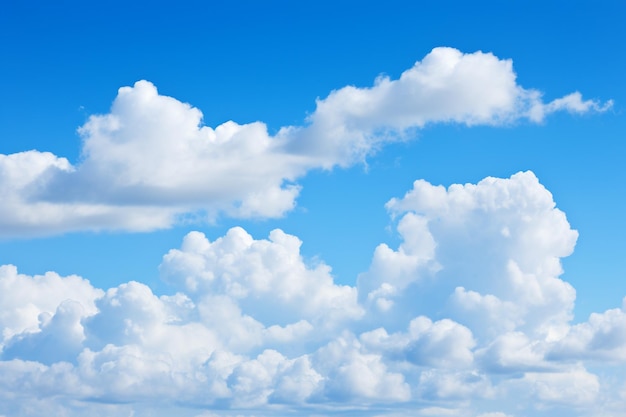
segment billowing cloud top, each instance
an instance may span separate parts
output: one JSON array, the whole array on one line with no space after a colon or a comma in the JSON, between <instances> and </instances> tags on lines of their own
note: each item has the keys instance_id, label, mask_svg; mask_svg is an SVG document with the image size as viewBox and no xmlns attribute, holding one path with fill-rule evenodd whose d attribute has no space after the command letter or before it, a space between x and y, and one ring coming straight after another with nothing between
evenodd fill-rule
<instances>
[{"instance_id":1,"label":"billowing cloud top","mask_svg":"<svg viewBox=\"0 0 626 417\"><path fill-rule=\"evenodd\" d=\"M572 252L578 235L532 172L520 172L507 179L487 178L476 184L434 186L420 179L404 197L388 201L387 208L396 220L401 242L397 249L382 244L375 249L370 268L359 277L357 286L336 285L326 264L307 265L300 254L300 239L275 229L267 239L256 239L237 226L212 242L199 232L188 233L180 248L165 253L160 268L162 276L177 292L159 297L143 284L133 281L102 291L78 276L61 277L51 272L43 276L22 276L13 265L0 267L0 396L0 414L20 416L52 411L65 415L230 415L229 408L236 414L324 414L349 408L365 415L440 415L498 417L559 412L561 406L575 407L577 415L608 415L624 406L621 387L606 385L611 375L597 375L586 368L588 361L595 367L604 362L623 365L626 358L626 314L623 307L592 315L588 322L571 325L575 290L561 278L561 259ZM218 414L203 413L202 409L222 409Z\"/></svg>"},{"instance_id":2,"label":"billowing cloud top","mask_svg":"<svg viewBox=\"0 0 626 417\"><path fill-rule=\"evenodd\" d=\"M385 143L408 138L412 130L433 123L458 123L468 125L502 125L524 119L539 123L550 113L563 110L575 113L606 110L612 104L586 100L577 92L544 104L539 92L518 86L511 60L502 60L489 53L464 54L453 48L437 48L395 80L381 76L368 88L344 87L317 101L316 109L302 126L284 126L273 137L262 122L241 125L230 121L213 128L203 125L201 111L171 97L161 96L149 81L139 81L132 87L121 87L108 114L92 116L79 130L83 140L81 161L74 165L65 158L36 150L0 156L0 236L52 234L80 230L114 229L144 231L170 227L183 217L212 218L220 214L236 217L277 217L292 209L300 188L295 181L312 169L330 169L336 166L345 167L360 161Z\"/></svg>"}]
</instances>

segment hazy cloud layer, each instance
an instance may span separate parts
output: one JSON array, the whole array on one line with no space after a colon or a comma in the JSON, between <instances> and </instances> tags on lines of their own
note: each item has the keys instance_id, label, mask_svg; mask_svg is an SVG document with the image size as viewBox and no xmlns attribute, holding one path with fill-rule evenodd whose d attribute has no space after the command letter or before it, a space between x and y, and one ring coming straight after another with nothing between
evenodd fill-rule
<instances>
[{"instance_id":1,"label":"hazy cloud layer","mask_svg":"<svg viewBox=\"0 0 626 417\"><path fill-rule=\"evenodd\" d=\"M179 247L165 254L159 270L173 289L169 295L158 296L142 283L130 282L105 290L94 288L87 280L75 276L61 277L53 273L33 277L18 274L14 266L0 267L0 325L2 329L0 370L0 415L29 416L52 412L69 415L187 415L192 416L294 414L323 415L343 410L372 415L442 415L496 417L531 415L614 415L624 407L624 387L613 383L611 372L626 366L626 318L623 307L592 315L586 323L571 323L576 290L561 278L561 259L572 252L578 235L532 172L520 172L507 179L487 178L476 184L436 186L419 179L406 195L386 203L402 241L396 249L382 244L374 250L370 268L359 276L356 287L334 284L329 265L310 265L300 256L300 239L275 229L267 239L255 239L240 227L211 242L200 232L190 232Z\"/></svg>"},{"instance_id":2,"label":"hazy cloud layer","mask_svg":"<svg viewBox=\"0 0 626 417\"><path fill-rule=\"evenodd\" d=\"M117 229L135 231L145 231L169 227L182 220L206 220L221 215L243 218L281 216L293 208L300 189L296 181L310 170L349 166L362 160L387 142L412 138L412 131L430 123L458 123L468 125L500 125L522 120L539 122L555 111L578 113L607 110L612 104L586 100L577 92L547 103L542 101L540 92L518 86L511 60L502 60L489 53L464 54L453 48L437 48L395 80L381 75L370 88L343 87L318 100L315 110L301 126L284 126L273 137L262 122L241 125L231 120L214 128L202 125L202 111L174 98L160 95L149 81L139 81L132 87L120 88L108 114L91 116L79 130L82 139L81 160L73 164L63 157L35 150L0 156L0 236L53 234L79 230Z\"/></svg>"}]
</instances>

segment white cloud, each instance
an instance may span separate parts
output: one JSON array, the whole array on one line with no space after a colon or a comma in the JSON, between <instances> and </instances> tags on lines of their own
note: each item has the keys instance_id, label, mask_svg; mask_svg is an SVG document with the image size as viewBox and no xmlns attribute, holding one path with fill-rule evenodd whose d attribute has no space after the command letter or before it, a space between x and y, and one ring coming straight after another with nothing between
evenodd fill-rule
<instances>
[{"instance_id":1,"label":"white cloud","mask_svg":"<svg viewBox=\"0 0 626 417\"><path fill-rule=\"evenodd\" d=\"M441 400L454 401L465 400L469 398L476 399L493 397L494 392L490 382L486 376L475 371L466 371L464 372L435 369L425 370L420 376L418 391L420 397L429 400Z\"/></svg>"},{"instance_id":2,"label":"white cloud","mask_svg":"<svg viewBox=\"0 0 626 417\"><path fill-rule=\"evenodd\" d=\"M476 356L482 367L490 372L499 373L516 373L533 370L538 371L550 370L555 365L551 365L544 360L546 346L539 340L530 340L523 332L509 332L500 335L493 340L488 346L477 351Z\"/></svg>"},{"instance_id":3,"label":"white cloud","mask_svg":"<svg viewBox=\"0 0 626 417\"><path fill-rule=\"evenodd\" d=\"M621 309L611 309L601 313L592 313L587 321L571 327L566 336L555 344L549 355L554 358L568 359L592 359L621 362L626 361L626 314L624 310L626 306L626 297Z\"/></svg>"},{"instance_id":4,"label":"white cloud","mask_svg":"<svg viewBox=\"0 0 626 417\"><path fill-rule=\"evenodd\" d=\"M256 359L245 362L236 367L228 379L233 395L233 406L238 407L247 407L265 404L269 402L288 403L302 403L319 390L324 378L317 371L312 368L309 358L305 356L290 360L275 350L264 350Z\"/></svg>"},{"instance_id":5,"label":"white cloud","mask_svg":"<svg viewBox=\"0 0 626 417\"><path fill-rule=\"evenodd\" d=\"M276 383L274 391L271 398L272 402L293 403L303 403L313 396L317 395L322 385L324 377L317 372L312 366L309 356L302 356L292 360L288 361L281 371Z\"/></svg>"},{"instance_id":6,"label":"white cloud","mask_svg":"<svg viewBox=\"0 0 626 417\"><path fill-rule=\"evenodd\" d=\"M546 104L541 103L537 103L530 109L530 119L536 121L540 121L546 116L552 113L560 111L567 111L570 113L582 114L590 111L601 112L609 110L613 105L613 101L609 100L603 104L593 100L583 100L580 92L575 92L554 100Z\"/></svg>"},{"instance_id":7,"label":"white cloud","mask_svg":"<svg viewBox=\"0 0 626 417\"><path fill-rule=\"evenodd\" d=\"M33 333L29 332L12 337L5 346L2 353L4 358L19 357L23 359L33 360L48 364L61 361L72 361L82 349L82 343L85 338L84 331L81 321L85 314L84 309L80 303L72 300L61 302L52 318L42 320L40 331Z\"/></svg>"},{"instance_id":8,"label":"white cloud","mask_svg":"<svg viewBox=\"0 0 626 417\"><path fill-rule=\"evenodd\" d=\"M600 385L598 377L582 368L576 368L565 372L551 373L527 373L524 377L521 383L527 385L531 395L533 397L541 403L549 405L562 405L573 406L590 405L595 401L600 391Z\"/></svg>"},{"instance_id":9,"label":"white cloud","mask_svg":"<svg viewBox=\"0 0 626 417\"><path fill-rule=\"evenodd\" d=\"M410 388L402 374L389 371L380 354L364 353L360 342L347 333L317 351L313 358L314 367L326 375L325 394L330 401L349 402L356 400L369 403L373 402L406 401L410 399Z\"/></svg>"},{"instance_id":10,"label":"white cloud","mask_svg":"<svg viewBox=\"0 0 626 417\"><path fill-rule=\"evenodd\" d=\"M575 296L573 287L559 278L562 271L559 259L572 253L578 233L571 229L563 212L557 209L551 195L538 181L533 172L522 172L505 179L487 178L477 184L453 185L446 189L421 180L414 183L414 188L401 199L392 199L386 206L394 216L401 216L398 229L403 241L395 251L385 246L377 248L369 271L359 277L359 290L362 301L385 297L393 305L383 312L372 313L372 320L380 320L389 325L397 321L397 315L415 316L436 311L440 314L447 314L470 327L476 336L483 339L503 330L519 329L547 339L555 339L567 332L567 322L571 319Z\"/></svg>"},{"instance_id":11,"label":"white cloud","mask_svg":"<svg viewBox=\"0 0 626 417\"><path fill-rule=\"evenodd\" d=\"M95 300L102 295L103 291L92 287L89 281L74 275L66 277L62 277L52 271L43 275L31 276L19 274L16 267L12 265L2 265L0 269L0 326L2 333L0 348L12 337L19 334L38 332L41 326L47 326L50 322L52 315L60 309L62 314L66 313L71 316L80 310L80 316L90 316L97 312ZM76 302L81 306L75 306L69 303L62 307L60 305L69 300Z\"/></svg>"},{"instance_id":12,"label":"white cloud","mask_svg":"<svg viewBox=\"0 0 626 417\"><path fill-rule=\"evenodd\" d=\"M193 381L195 373L184 373L175 367L171 356L164 352L150 353L135 344L119 346L108 344L98 351L86 349L78 356L78 364L74 372L79 375L81 382L89 387L89 397L105 402L129 402L155 398L174 398L183 396L186 391L193 391L193 382L200 383L200 381Z\"/></svg>"},{"instance_id":13,"label":"white cloud","mask_svg":"<svg viewBox=\"0 0 626 417\"><path fill-rule=\"evenodd\" d=\"M441 266L434 260L436 243L428 228L428 224L425 218L409 213L400 220L397 229L404 240L396 252L384 244L380 244L375 250L370 270L359 277L359 296L361 301L372 305L378 310L383 312L389 310L394 304L394 296L398 295L412 283L422 280L438 271Z\"/></svg>"},{"instance_id":14,"label":"white cloud","mask_svg":"<svg viewBox=\"0 0 626 417\"><path fill-rule=\"evenodd\" d=\"M144 231L168 227L185 219L210 220L221 214L236 217L278 217L292 209L301 188L293 182L312 169L348 166L362 160L386 142L410 138L411 131L432 123L454 122L469 125L502 125L522 119L541 121L547 114L562 110L578 113L607 110L611 105L582 99L577 92L544 105L538 92L525 89L517 84L511 60L502 60L489 53L464 54L454 48L436 48L395 80L382 75L368 88L343 87L318 100L316 108L302 126L285 126L274 136L270 135L265 124L258 122L240 125L230 120L214 128L202 125L202 111L171 97L160 95L154 85L140 80L131 87L120 88L108 114L92 116L79 130L83 140L80 163L72 165L64 158L36 150L0 156L0 190L3 196L0 206L0 235L7 236L62 233L67 231L113 229Z\"/></svg>"},{"instance_id":15,"label":"white cloud","mask_svg":"<svg viewBox=\"0 0 626 417\"><path fill-rule=\"evenodd\" d=\"M493 416L519 415L573 404L581 415L605 401L622 405L619 388L603 394L606 375L586 370L587 360L597 366L624 362L624 308L591 315L588 322L571 325L575 289L561 279L560 259L572 252L577 237L550 194L530 171L503 179L487 178L477 184L453 185L447 188L420 181L403 197L387 203L402 241L395 250L386 244L375 249L370 269L359 277L358 286L336 285L326 263L307 264L300 253L301 240L280 230L273 230L267 239L256 239L239 227L212 241L198 231L187 234L180 248L165 253L160 269L164 279L175 287L173 295L155 295L147 285L132 281L103 291L78 276L61 277L53 273L32 277L19 274L14 266L0 266L0 323L3 340L0 362L0 414L29 415L3 399L53 398L60 414L81 415L77 403L91 410L95 403L113 406L101 416L133 411L118 404L126 402L161 416L178 407L191 416L202 412L178 404L220 409L228 416L243 410L264 415L285 411L311 415L358 409L380 415L433 414L472 416L495 409ZM521 408L503 407L513 398Z\"/></svg>"},{"instance_id":16,"label":"white cloud","mask_svg":"<svg viewBox=\"0 0 626 417\"><path fill-rule=\"evenodd\" d=\"M300 254L301 240L278 229L271 232L268 240L254 240L243 228L233 228L223 237L211 243L202 233L194 232L187 235L180 250L171 250L164 257L160 270L167 281L180 285L192 296L200 298L207 293L226 296L237 303L242 310L268 325L278 324L283 325L292 324L302 319L308 320L318 328L332 328L336 322L359 318L363 313L357 302L356 288L334 284L328 265L322 263L308 268Z\"/></svg>"},{"instance_id":17,"label":"white cloud","mask_svg":"<svg viewBox=\"0 0 626 417\"><path fill-rule=\"evenodd\" d=\"M519 325L523 324L522 313L514 301L503 301L499 298L491 294L483 295L475 291L469 291L462 287L456 287L453 293L449 298L451 310L456 314L462 314L466 323L471 324L471 327L480 327L483 334L487 334L488 337L492 337L514 329ZM488 323L490 326L483 326Z\"/></svg>"},{"instance_id":18,"label":"white cloud","mask_svg":"<svg viewBox=\"0 0 626 417\"><path fill-rule=\"evenodd\" d=\"M222 345L214 331L204 326L196 320L190 319L186 316L196 317L196 306L182 294L172 297L157 297L146 285L135 282L130 282L108 290L104 296L97 301L98 314L83 320L87 338L85 345L94 350L99 350L110 344L117 346L134 345L141 346L148 352L170 355L173 359L183 359L175 365L188 370L206 360L215 349Z\"/></svg>"},{"instance_id":19,"label":"white cloud","mask_svg":"<svg viewBox=\"0 0 626 417\"><path fill-rule=\"evenodd\" d=\"M460 369L467 368L472 365L473 359L472 350L475 346L475 342L469 329L449 319L440 320L433 323L429 318L421 316L411 320L406 333L396 333L389 335L383 327L360 335L360 340L370 350L384 354L396 359L405 360L416 365L441 368L451 368Z\"/></svg>"}]
</instances>

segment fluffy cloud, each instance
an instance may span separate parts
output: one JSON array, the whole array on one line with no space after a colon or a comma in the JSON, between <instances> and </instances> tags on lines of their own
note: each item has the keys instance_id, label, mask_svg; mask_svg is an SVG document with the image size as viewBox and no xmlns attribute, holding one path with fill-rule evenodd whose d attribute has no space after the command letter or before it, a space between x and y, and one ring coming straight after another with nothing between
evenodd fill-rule
<instances>
[{"instance_id":1,"label":"fluffy cloud","mask_svg":"<svg viewBox=\"0 0 626 417\"><path fill-rule=\"evenodd\" d=\"M563 272L559 259L572 253L578 233L571 229L563 212L556 208L552 196L538 181L532 172L523 172L506 179L486 178L477 184L453 185L446 189L421 180L401 199L392 199L386 206L394 216L400 216L398 230L403 240L396 251L383 244L376 249L370 270L359 277L359 296L362 301L370 303L377 312L371 319L397 322L397 314L409 317L434 311L447 315L470 327L478 338L486 339L505 330L519 329L547 340L559 338L567 331L567 322L571 319L575 296L573 287L558 277Z\"/></svg>"},{"instance_id":2,"label":"fluffy cloud","mask_svg":"<svg viewBox=\"0 0 626 417\"><path fill-rule=\"evenodd\" d=\"M52 234L80 230L116 229L142 231L168 227L182 220L207 220L221 214L234 217L278 217L292 209L300 189L295 181L311 169L345 167L362 160L386 142L411 138L411 131L427 124L452 122L468 125L501 125L524 119L539 122L549 113L562 110L578 113L606 110L610 105L582 99L579 92L544 104L538 91L525 89L517 84L511 60L502 60L489 53L464 54L453 48L437 48L395 80L381 75L370 88L348 86L331 92L328 97L318 100L316 108L302 126L284 126L273 137L261 121L243 125L230 121L213 128L203 125L201 110L170 97L160 95L154 85L146 81L120 88L108 114L92 116L79 130L83 142L80 163L73 165L65 158L34 150L10 155L0 155L0 190L3 196L0 206L0 235Z\"/></svg>"},{"instance_id":3,"label":"fluffy cloud","mask_svg":"<svg viewBox=\"0 0 626 417\"><path fill-rule=\"evenodd\" d=\"M511 387L518 388L523 395L528 395L528 398L536 402L536 407L541 408L547 406L557 406L561 405L570 406L587 406L593 404L600 392L600 385L598 377L581 367L575 367L567 371L555 373L526 373L522 379L518 381L512 380L510 383Z\"/></svg>"},{"instance_id":4,"label":"fluffy cloud","mask_svg":"<svg viewBox=\"0 0 626 417\"><path fill-rule=\"evenodd\" d=\"M432 401L439 401L443 400L449 404L460 400L489 398L494 396L494 391L489 380L486 375L473 371L454 371L435 369L431 369L423 372L420 376L418 388L418 393L421 398Z\"/></svg>"},{"instance_id":5,"label":"fluffy cloud","mask_svg":"<svg viewBox=\"0 0 626 417\"><path fill-rule=\"evenodd\" d=\"M356 289L349 286L341 286L334 283L328 266L322 263L308 268L299 252L301 240L278 229L271 232L268 240L254 240L244 229L236 227L232 229L223 237L211 243L202 233L194 232L187 235L180 250L172 250L164 256L160 271L167 281L180 285L195 298L202 298L207 292L214 296L225 296L237 302L244 312L268 324L288 325L301 320L307 320L319 328L331 328L335 322L358 318L364 313L357 303Z\"/></svg>"},{"instance_id":6,"label":"fluffy cloud","mask_svg":"<svg viewBox=\"0 0 626 417\"><path fill-rule=\"evenodd\" d=\"M3 334L0 366L0 414L27 415L46 409L46 398L53 408L73 416L90 409L95 416L133 412L132 406L155 415L180 412L197 415L200 411L182 406L247 410L255 414L282 412L309 414L361 409L364 414L421 414L506 416L529 412L551 412L573 404L579 416L590 415L597 405L607 400L616 411L624 402L617 388L604 393L606 375L595 370L606 362L624 364L624 308L591 315L587 322L571 325L575 290L561 278L561 258L571 253L578 235L532 172L522 172L505 179L487 178L477 184L453 185L447 188L416 180L412 190L387 204L402 240L396 249L384 244L375 249L369 270L360 275L357 286L336 285L327 264L308 264L300 253L300 239L274 229L267 239L255 239L240 227L211 242L200 232L188 233L180 247L165 254L160 268L163 279L175 288L172 295L158 295L140 282L129 282L103 291L78 276L61 277L53 273L32 277L19 274L14 266L0 267L0 326ZM25 404L38 397L31 410L16 406L15 399ZM522 408L511 408L510 397Z\"/></svg>"},{"instance_id":7,"label":"fluffy cloud","mask_svg":"<svg viewBox=\"0 0 626 417\"><path fill-rule=\"evenodd\" d=\"M480 349L476 353L477 359L481 364L482 368L494 373L520 373L526 371L545 371L555 367L544 360L546 346L539 340L532 340L522 332L508 332L498 336L485 347Z\"/></svg>"},{"instance_id":8,"label":"fluffy cloud","mask_svg":"<svg viewBox=\"0 0 626 417\"><path fill-rule=\"evenodd\" d=\"M306 356L290 360L275 350L266 350L254 359L243 363L236 367L227 379L232 389L234 407L247 407L266 404L270 402L275 403L294 403L299 404L304 402L321 388L323 378L311 365L310 359Z\"/></svg>"},{"instance_id":9,"label":"fluffy cloud","mask_svg":"<svg viewBox=\"0 0 626 417\"><path fill-rule=\"evenodd\" d=\"M62 277L52 271L40 276L30 276L19 274L16 267L12 265L0 266L0 327L2 331L2 346L15 335L40 331L40 326L59 325L59 322L51 323L51 316L57 312L71 322L76 315L89 316L98 312L94 301L102 295L102 290L93 288L87 280L77 276ZM72 300L80 305L69 303L62 307L63 302Z\"/></svg>"},{"instance_id":10,"label":"fluffy cloud","mask_svg":"<svg viewBox=\"0 0 626 417\"><path fill-rule=\"evenodd\" d=\"M621 308L608 310L603 313L592 313L587 322L580 323L570 328L568 334L554 345L549 355L554 358L585 359L591 359L620 362L626 361L626 297Z\"/></svg>"},{"instance_id":11,"label":"fluffy cloud","mask_svg":"<svg viewBox=\"0 0 626 417\"><path fill-rule=\"evenodd\" d=\"M81 321L85 313L81 304L69 299L58 306L54 315L41 323L41 328L39 332L22 334L11 339L3 350L3 358L19 357L25 359L34 360L48 364L60 361L72 361L80 351L85 338L84 331Z\"/></svg>"},{"instance_id":12,"label":"fluffy cloud","mask_svg":"<svg viewBox=\"0 0 626 417\"><path fill-rule=\"evenodd\" d=\"M325 395L332 401L348 402L355 400L368 403L382 401L407 401L410 397L410 387L405 381L404 376L400 373L389 371L380 354L363 352L361 343L350 335L345 334L318 350L314 357L314 364L328 376Z\"/></svg>"},{"instance_id":13,"label":"fluffy cloud","mask_svg":"<svg viewBox=\"0 0 626 417\"><path fill-rule=\"evenodd\" d=\"M360 339L369 350L384 353L394 359L399 360L405 360L413 364L431 367L463 369L471 366L473 359L473 354L472 350L475 344L471 331L467 328L448 319L444 319L433 323L428 317L420 316L410 322L407 332L400 332L389 335L383 327L361 334Z\"/></svg>"}]
</instances>

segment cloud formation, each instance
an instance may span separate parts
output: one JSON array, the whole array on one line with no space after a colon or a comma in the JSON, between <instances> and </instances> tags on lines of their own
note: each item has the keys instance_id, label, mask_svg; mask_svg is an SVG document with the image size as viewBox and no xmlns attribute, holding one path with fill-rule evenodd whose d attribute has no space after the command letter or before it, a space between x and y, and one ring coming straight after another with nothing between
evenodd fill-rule
<instances>
[{"instance_id":1,"label":"cloud formation","mask_svg":"<svg viewBox=\"0 0 626 417\"><path fill-rule=\"evenodd\" d=\"M520 172L508 178L486 178L476 184L436 186L419 179L406 195L386 203L402 241L395 249L383 243L374 250L370 268L359 276L356 287L334 284L330 267L321 262L310 266L300 255L300 239L276 229L265 239L255 239L240 227L211 242L200 232L189 232L180 246L164 255L160 268L163 279L172 286L172 294L159 296L143 283L129 282L110 289L96 289L84 278L49 273L39 276L20 275L14 266L0 266L0 325L2 330L0 366L0 414L20 416L38 415L52 409L71 415L115 415L134 413L138 415L202 415L203 410L220 410L217 415L288 413L310 415L350 410L367 415L399 415L512 416L532 414L594 416L599 408L607 415L625 405L619 386L609 388L611 375L598 369L625 365L626 331L623 307L592 315L587 322L572 324L575 289L561 278L561 259L572 252L578 235L532 172Z\"/></svg>"},{"instance_id":2,"label":"cloud formation","mask_svg":"<svg viewBox=\"0 0 626 417\"><path fill-rule=\"evenodd\" d=\"M161 95L149 81L139 81L132 87L120 88L108 114L91 116L79 130L82 140L81 159L75 164L60 156L35 150L0 156L0 236L39 235L81 230L113 230L146 231L168 227L186 219L212 219L219 215L241 218L282 216L295 206L300 187L296 181L310 170L349 166L360 161L388 142L409 139L414 130L433 123L457 123L465 125L502 125L524 120L538 123L555 110L581 113L607 110L612 104L586 100L577 92L547 103L542 101L540 92L518 86L511 60L502 60L489 53L464 54L454 48L436 48L396 80L381 75L370 88L347 86L331 92L326 98L317 100L316 109L301 126L285 126L272 136L263 122L239 125L231 120L214 128L202 124L202 111L174 98Z\"/></svg>"}]
</instances>

